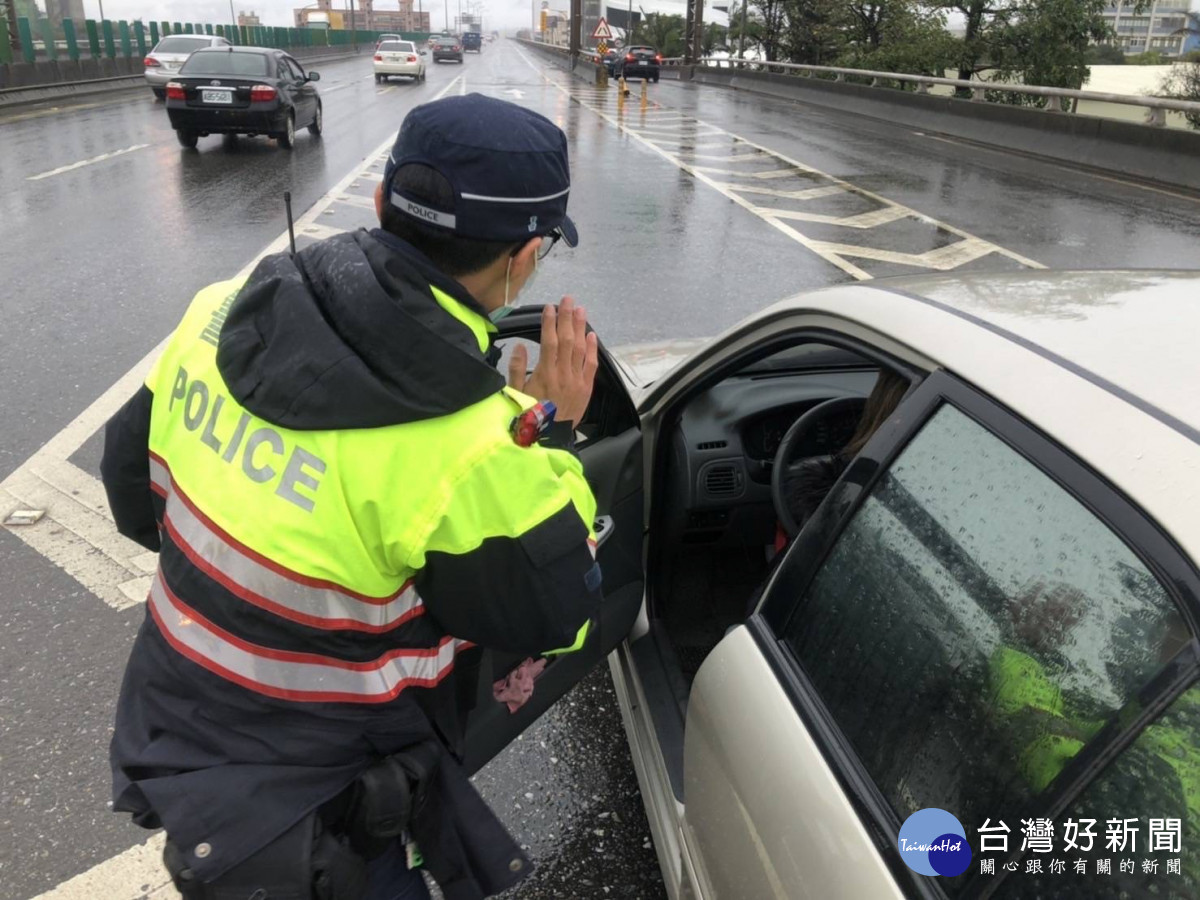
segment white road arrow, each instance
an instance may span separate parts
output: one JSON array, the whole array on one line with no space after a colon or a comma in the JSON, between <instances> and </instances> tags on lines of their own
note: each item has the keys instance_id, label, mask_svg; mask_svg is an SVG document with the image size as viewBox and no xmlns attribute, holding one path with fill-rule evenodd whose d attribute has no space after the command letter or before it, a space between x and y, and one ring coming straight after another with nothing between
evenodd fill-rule
<instances>
[{"instance_id":1,"label":"white road arrow","mask_svg":"<svg viewBox=\"0 0 1200 900\"><path fill-rule=\"evenodd\" d=\"M515 99L519 100L523 99L524 92L516 89L510 89L503 92L510 95L512 95Z\"/></svg>"}]
</instances>

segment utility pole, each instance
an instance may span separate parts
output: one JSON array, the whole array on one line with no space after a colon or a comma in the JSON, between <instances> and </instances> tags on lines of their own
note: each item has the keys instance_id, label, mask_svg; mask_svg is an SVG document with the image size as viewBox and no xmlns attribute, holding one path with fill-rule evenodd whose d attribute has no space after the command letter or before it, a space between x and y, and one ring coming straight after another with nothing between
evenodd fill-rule
<instances>
[{"instance_id":1,"label":"utility pole","mask_svg":"<svg viewBox=\"0 0 1200 900\"><path fill-rule=\"evenodd\" d=\"M231 19L231 24L237 26L237 19L234 13L234 8L232 0L229 3Z\"/></svg>"},{"instance_id":2,"label":"utility pole","mask_svg":"<svg viewBox=\"0 0 1200 900\"><path fill-rule=\"evenodd\" d=\"M582 0L571 0L570 13L570 24L569 47L572 69L576 65L581 48L582 42L581 38L583 13L582 8Z\"/></svg>"},{"instance_id":3,"label":"utility pole","mask_svg":"<svg viewBox=\"0 0 1200 900\"><path fill-rule=\"evenodd\" d=\"M99 0L99 8L100 20L103 21L104 19L103 4L102 0ZM15 9L15 0L11 0L11 4Z\"/></svg>"}]
</instances>

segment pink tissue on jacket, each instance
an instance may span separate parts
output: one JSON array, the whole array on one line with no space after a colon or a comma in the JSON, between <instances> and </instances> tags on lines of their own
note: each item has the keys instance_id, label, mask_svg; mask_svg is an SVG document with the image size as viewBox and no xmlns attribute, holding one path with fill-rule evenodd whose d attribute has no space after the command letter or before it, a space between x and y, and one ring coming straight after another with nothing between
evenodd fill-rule
<instances>
[{"instance_id":1,"label":"pink tissue on jacket","mask_svg":"<svg viewBox=\"0 0 1200 900\"><path fill-rule=\"evenodd\" d=\"M514 713L524 705L533 694L535 680L541 673L548 662L544 659L526 659L504 678L493 683L493 695L496 701L506 703L510 713Z\"/></svg>"}]
</instances>

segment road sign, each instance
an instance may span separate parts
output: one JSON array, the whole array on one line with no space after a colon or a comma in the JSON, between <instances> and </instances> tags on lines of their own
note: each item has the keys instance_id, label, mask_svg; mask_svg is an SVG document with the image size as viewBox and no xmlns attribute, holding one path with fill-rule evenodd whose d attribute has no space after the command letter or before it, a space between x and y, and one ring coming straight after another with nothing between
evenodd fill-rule
<instances>
[{"instance_id":1,"label":"road sign","mask_svg":"<svg viewBox=\"0 0 1200 900\"><path fill-rule=\"evenodd\" d=\"M591 35L593 39L604 40L609 40L613 38L613 34L605 18L601 17L598 22L596 27Z\"/></svg>"},{"instance_id":2,"label":"road sign","mask_svg":"<svg viewBox=\"0 0 1200 900\"><path fill-rule=\"evenodd\" d=\"M597 46L597 54L602 57L607 53L608 47L605 41L601 40Z\"/></svg>"}]
</instances>

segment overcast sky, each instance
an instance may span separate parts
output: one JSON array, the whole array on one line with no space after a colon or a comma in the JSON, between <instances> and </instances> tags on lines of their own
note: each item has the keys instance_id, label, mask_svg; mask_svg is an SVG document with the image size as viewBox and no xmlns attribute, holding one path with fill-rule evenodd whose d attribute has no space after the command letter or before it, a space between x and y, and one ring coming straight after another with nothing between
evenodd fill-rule
<instances>
[{"instance_id":1,"label":"overcast sky","mask_svg":"<svg viewBox=\"0 0 1200 900\"><path fill-rule=\"evenodd\" d=\"M222 23L229 20L229 0L103 0L104 17L115 20L137 18L161 20ZM531 1L540 4L540 0L484 0L482 6L485 29L504 29L527 26L531 20ZM255 10L266 25L291 26L294 20L292 11L305 5L305 0L232 0L235 12ZM440 30L447 5L452 19L457 15L459 0L417 0L420 8L431 13L432 27ZM99 18L100 0L83 0L87 17ZM400 7L396 0L376 0L375 9L395 10ZM344 9L348 0L334 0L334 8ZM44 0L38 4L44 7Z\"/></svg>"}]
</instances>

